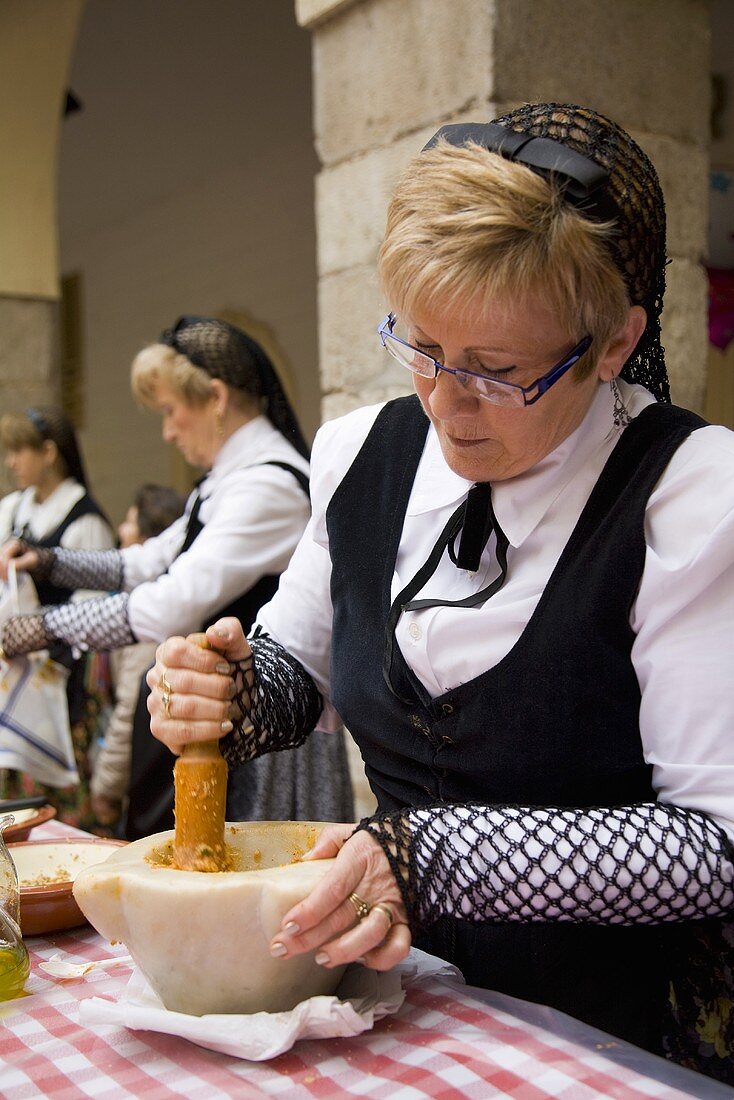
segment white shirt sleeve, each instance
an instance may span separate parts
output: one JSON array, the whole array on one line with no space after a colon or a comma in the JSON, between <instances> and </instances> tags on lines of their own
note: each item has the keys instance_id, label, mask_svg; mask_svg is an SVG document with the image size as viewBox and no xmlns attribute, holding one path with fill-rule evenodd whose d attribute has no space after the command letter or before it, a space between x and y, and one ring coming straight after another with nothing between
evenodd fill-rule
<instances>
[{"instance_id":1,"label":"white shirt sleeve","mask_svg":"<svg viewBox=\"0 0 734 1100\"><path fill-rule=\"evenodd\" d=\"M647 551L643 578L630 622L637 636L633 645L632 658L642 692L640 728L646 758L653 767L653 781L660 801L709 813L734 837L734 692L731 678L734 665L734 497L720 487L734 485L734 433L714 426L700 429L681 445L649 500L646 516Z\"/></svg>"},{"instance_id":2,"label":"white shirt sleeve","mask_svg":"<svg viewBox=\"0 0 734 1100\"><path fill-rule=\"evenodd\" d=\"M312 452L311 481L312 517L272 600L260 610L256 623L299 660L316 684L326 703L317 728L332 731L339 729L343 723L330 704L329 663L333 612L330 595L331 562L326 527L326 512L332 496L357 454L382 406L368 406L322 426L316 436Z\"/></svg>"},{"instance_id":3,"label":"white shirt sleeve","mask_svg":"<svg viewBox=\"0 0 734 1100\"><path fill-rule=\"evenodd\" d=\"M189 549L171 562L167 571L155 580L143 582L134 587L135 573L128 574L129 555L125 557L126 587L132 587L128 609L132 630L139 641L160 641L171 635L185 634L198 629L205 620L246 591L263 576L281 573L285 568L306 525L309 509L305 495L291 473L271 465L262 465L234 471L219 481L210 497L202 503L203 528ZM142 554L135 559L135 567L140 568Z\"/></svg>"}]
</instances>

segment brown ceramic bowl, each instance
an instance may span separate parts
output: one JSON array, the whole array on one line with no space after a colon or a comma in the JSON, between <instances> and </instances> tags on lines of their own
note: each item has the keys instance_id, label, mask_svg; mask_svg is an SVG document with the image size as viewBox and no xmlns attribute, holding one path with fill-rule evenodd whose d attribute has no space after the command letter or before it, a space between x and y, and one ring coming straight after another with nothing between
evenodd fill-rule
<instances>
[{"instance_id":1,"label":"brown ceramic bowl","mask_svg":"<svg viewBox=\"0 0 734 1100\"><path fill-rule=\"evenodd\" d=\"M73 880L82 869L104 861L115 849L125 845L125 841L89 837L30 841L8 844L8 850L16 866L20 887L20 922L23 935L41 934L77 927L87 922L77 904L72 893Z\"/></svg>"},{"instance_id":2,"label":"brown ceramic bowl","mask_svg":"<svg viewBox=\"0 0 734 1100\"><path fill-rule=\"evenodd\" d=\"M7 843L21 842L27 839L32 829L50 820L56 816L56 808L50 805L45 805L40 807L26 810L19 810L7 811L15 817L15 822L3 830L3 840Z\"/></svg>"}]
</instances>

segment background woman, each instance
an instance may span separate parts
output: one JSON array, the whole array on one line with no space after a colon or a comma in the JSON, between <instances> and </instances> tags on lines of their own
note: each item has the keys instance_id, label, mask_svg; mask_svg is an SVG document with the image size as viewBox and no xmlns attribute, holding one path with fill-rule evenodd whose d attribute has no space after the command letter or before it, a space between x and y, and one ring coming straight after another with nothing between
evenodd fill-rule
<instances>
[{"instance_id":1,"label":"background woman","mask_svg":"<svg viewBox=\"0 0 734 1100\"><path fill-rule=\"evenodd\" d=\"M0 443L5 451L5 463L19 488L0 501L0 546L11 539L24 538L43 548L63 547L70 550L106 550L114 545L114 535L101 509L89 492L81 452L71 421L56 407L39 406L26 409L24 414L6 414L0 421ZM49 646L52 658L71 669L67 688L72 736L80 781L76 787L62 790L41 785L26 775L7 772L0 783L1 796L44 793L66 821L75 824L89 824L89 750L98 728L101 713L110 696L106 661L89 657L75 660L68 645L58 642ZM54 584L48 579L37 579L36 586L41 606L88 598L93 592L80 590L79 584Z\"/></svg>"},{"instance_id":2,"label":"background woman","mask_svg":"<svg viewBox=\"0 0 734 1100\"><path fill-rule=\"evenodd\" d=\"M209 472L189 499L185 515L157 537L123 550L89 553L31 548L16 540L0 554L0 569L14 556L18 567L57 584L86 584L116 592L111 596L10 620L3 630L2 645L8 655L35 650L59 639L82 648L110 650L139 641L160 641L171 633L199 631L225 610L249 627L260 605L273 594L309 517L308 451L294 414L267 355L257 343L235 327L215 319L185 316L137 356L132 366L132 390L141 402L158 410L163 418L163 439L176 445L188 462ZM228 814L233 818L306 818L342 820L352 807L344 738L324 736L299 750L250 765L229 775ZM142 705L144 722L135 740L127 834L132 838L172 826L171 758L149 735L147 713Z\"/></svg>"},{"instance_id":3,"label":"background woman","mask_svg":"<svg viewBox=\"0 0 734 1100\"><path fill-rule=\"evenodd\" d=\"M488 125L445 126L414 161L393 196L380 261L382 280L392 311L379 327L382 344L414 377L416 396L357 411L321 429L314 449L313 518L275 598L259 615L260 634L247 643L232 619L209 632L233 663L233 677L217 676L212 656L174 638L160 646L151 684L165 671L173 690L169 717L156 690L150 701L154 732L175 749L188 737L213 738L233 680L242 717L221 743L231 760L296 743L334 708L359 743L381 812L358 827L331 829L312 856L338 854L335 866L306 901L289 912L270 949L279 958L313 949L325 967L361 957L379 970L392 966L415 943L458 963L468 981L556 1007L617 1035L732 1080L731 1045L724 1005L733 998L715 985L731 971L719 918L734 907L734 705L728 679L734 655L734 435L670 404L659 325L665 278L665 209L657 177L646 155L617 125L588 109L543 103L526 106Z\"/></svg>"}]
</instances>

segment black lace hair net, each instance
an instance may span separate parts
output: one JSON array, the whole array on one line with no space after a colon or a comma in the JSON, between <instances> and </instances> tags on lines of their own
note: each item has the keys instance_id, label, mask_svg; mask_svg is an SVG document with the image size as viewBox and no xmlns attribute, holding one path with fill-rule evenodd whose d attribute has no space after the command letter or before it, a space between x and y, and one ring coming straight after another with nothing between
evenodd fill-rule
<instances>
[{"instance_id":1,"label":"black lace hair net","mask_svg":"<svg viewBox=\"0 0 734 1100\"><path fill-rule=\"evenodd\" d=\"M486 124L446 125L432 138L427 147L442 137L456 146L473 141L531 168L565 189L563 197L586 216L598 220L614 220L613 234L608 243L614 262L624 279L632 303L645 307L648 322L640 341L621 372L622 379L645 386L659 401L670 402L669 384L661 339L660 319L665 288L666 246L666 220L664 199L655 168L645 153L620 126L591 109L565 103L527 104ZM527 136L546 140L538 143L497 140L498 127ZM554 159L552 145L558 147ZM570 159L563 151L572 150Z\"/></svg>"},{"instance_id":2,"label":"black lace hair net","mask_svg":"<svg viewBox=\"0 0 734 1100\"><path fill-rule=\"evenodd\" d=\"M49 406L36 406L25 409L25 415L44 440L49 440L55 443L66 467L67 475L75 479L88 491L88 483L80 450L74 429L69 419L60 409Z\"/></svg>"},{"instance_id":3,"label":"black lace hair net","mask_svg":"<svg viewBox=\"0 0 734 1100\"><path fill-rule=\"evenodd\" d=\"M212 377L220 379L228 385L264 402L264 410L273 425L296 449L304 457L309 458L309 450L294 411L285 393L271 361L261 346L244 332L229 323L216 319L185 315L179 318L173 327L160 336L160 342L173 348Z\"/></svg>"}]
</instances>

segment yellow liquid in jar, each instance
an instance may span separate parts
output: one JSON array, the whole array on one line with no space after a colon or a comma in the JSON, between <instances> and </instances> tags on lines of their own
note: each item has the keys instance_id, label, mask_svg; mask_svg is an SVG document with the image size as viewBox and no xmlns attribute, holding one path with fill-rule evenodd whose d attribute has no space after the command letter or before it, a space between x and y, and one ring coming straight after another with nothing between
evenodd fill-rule
<instances>
[{"instance_id":1,"label":"yellow liquid in jar","mask_svg":"<svg viewBox=\"0 0 734 1100\"><path fill-rule=\"evenodd\" d=\"M14 998L22 992L30 971L30 963L27 950L23 944L8 945L7 943L0 943L0 1002Z\"/></svg>"}]
</instances>

